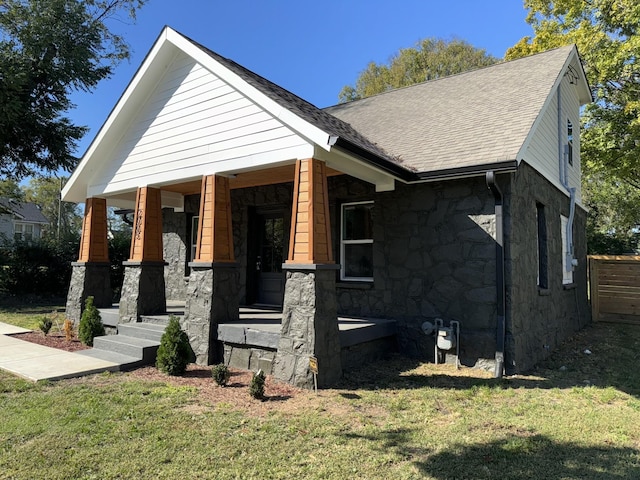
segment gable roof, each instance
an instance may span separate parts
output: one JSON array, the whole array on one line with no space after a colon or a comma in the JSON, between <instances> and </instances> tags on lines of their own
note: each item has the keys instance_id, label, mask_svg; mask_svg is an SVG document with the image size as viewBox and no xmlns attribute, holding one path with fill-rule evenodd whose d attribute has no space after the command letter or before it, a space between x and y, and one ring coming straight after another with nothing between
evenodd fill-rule
<instances>
[{"instance_id":1,"label":"gable roof","mask_svg":"<svg viewBox=\"0 0 640 480\"><path fill-rule=\"evenodd\" d=\"M31 223L48 224L50 223L42 213L39 206L37 204L28 202L21 202L11 198L5 197L0 197L0 214L7 212L14 215L24 222Z\"/></svg>"},{"instance_id":2,"label":"gable roof","mask_svg":"<svg viewBox=\"0 0 640 480\"><path fill-rule=\"evenodd\" d=\"M404 164L428 177L430 172L443 172L454 169L471 170L475 167L501 164L508 165L518 161L518 156L536 120L570 62L579 62L576 46L567 46L539 54L391 91L375 96L327 108L325 111L343 120L386 150L400 157ZM580 97L582 104L591 100L583 71Z\"/></svg>"},{"instance_id":3,"label":"gable roof","mask_svg":"<svg viewBox=\"0 0 640 480\"><path fill-rule=\"evenodd\" d=\"M165 27L92 143L63 190L63 200L83 201L86 196L115 194L124 187L107 187L104 178L95 188L91 186L94 178L111 159L113 145L122 140L133 117L141 110L157 83L180 52L188 56L313 146L318 154L336 152L333 166L346 173L357 172L380 188L392 188L394 178L409 182L430 178L454 177L463 174L477 174L488 169L513 170L517 164L519 151L526 143L535 121L571 62L580 65L576 47L568 47L405 88L357 101L321 109L249 70L169 28ZM588 95L588 86L581 67L581 100ZM216 172L213 165L207 168L207 173L236 173L232 170Z\"/></svg>"}]
</instances>

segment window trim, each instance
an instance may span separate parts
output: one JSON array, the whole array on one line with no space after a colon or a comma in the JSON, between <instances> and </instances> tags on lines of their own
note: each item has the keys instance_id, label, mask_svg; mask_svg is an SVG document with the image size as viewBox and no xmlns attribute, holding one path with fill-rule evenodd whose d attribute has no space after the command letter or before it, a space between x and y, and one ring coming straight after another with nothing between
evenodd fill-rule
<instances>
[{"instance_id":1,"label":"window trim","mask_svg":"<svg viewBox=\"0 0 640 480\"><path fill-rule=\"evenodd\" d=\"M573 159L573 122L569 119L567 119L567 157L568 163L571 167L574 164Z\"/></svg>"},{"instance_id":2,"label":"window trim","mask_svg":"<svg viewBox=\"0 0 640 480\"><path fill-rule=\"evenodd\" d=\"M193 215L191 218L191 222L190 255L190 261L194 263L195 259L197 250L197 232L199 224L199 215Z\"/></svg>"},{"instance_id":3,"label":"window trim","mask_svg":"<svg viewBox=\"0 0 640 480\"><path fill-rule=\"evenodd\" d=\"M369 201L349 202L341 203L340 214L340 260L341 258L340 267L340 280L346 282L373 282L375 277L346 277L345 245L354 245L373 244L374 242L373 238L369 239L349 240L344 240L344 217L345 207L356 205L374 205L374 200Z\"/></svg>"}]
</instances>

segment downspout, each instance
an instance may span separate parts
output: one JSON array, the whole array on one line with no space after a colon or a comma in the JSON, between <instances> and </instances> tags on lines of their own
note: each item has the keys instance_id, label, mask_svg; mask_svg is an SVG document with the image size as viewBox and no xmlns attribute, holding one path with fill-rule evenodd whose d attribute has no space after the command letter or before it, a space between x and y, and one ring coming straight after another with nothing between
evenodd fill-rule
<instances>
[{"instance_id":1,"label":"downspout","mask_svg":"<svg viewBox=\"0 0 640 480\"><path fill-rule=\"evenodd\" d=\"M565 261L565 271L569 272L573 270L574 262L573 226L575 210L575 203L576 187L569 187L568 178L568 148L563 141L563 123L561 93L561 84L559 84L557 92L558 139L559 170L561 183L570 195L570 206L569 215L566 228L565 236L567 244L567 251Z\"/></svg>"},{"instance_id":2,"label":"downspout","mask_svg":"<svg viewBox=\"0 0 640 480\"><path fill-rule=\"evenodd\" d=\"M496 337L495 368L494 378L502 378L504 373L505 357L506 315L505 297L506 293L504 263L505 256L504 251L503 207L503 195L497 184L494 171L488 171L486 174L486 182L488 187L494 196L496 232L496 288L497 292Z\"/></svg>"}]
</instances>

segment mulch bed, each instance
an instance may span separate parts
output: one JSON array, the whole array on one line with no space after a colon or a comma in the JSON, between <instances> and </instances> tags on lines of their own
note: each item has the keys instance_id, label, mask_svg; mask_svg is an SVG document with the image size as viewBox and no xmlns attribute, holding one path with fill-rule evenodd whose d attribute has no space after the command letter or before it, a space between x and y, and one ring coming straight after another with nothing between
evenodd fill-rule
<instances>
[{"instance_id":1,"label":"mulch bed","mask_svg":"<svg viewBox=\"0 0 640 480\"><path fill-rule=\"evenodd\" d=\"M83 350L91 348L83 344L76 338L75 338L68 342L63 334L51 334L44 336L42 332L32 332L10 335L14 338L45 346L67 351L72 352Z\"/></svg>"}]
</instances>

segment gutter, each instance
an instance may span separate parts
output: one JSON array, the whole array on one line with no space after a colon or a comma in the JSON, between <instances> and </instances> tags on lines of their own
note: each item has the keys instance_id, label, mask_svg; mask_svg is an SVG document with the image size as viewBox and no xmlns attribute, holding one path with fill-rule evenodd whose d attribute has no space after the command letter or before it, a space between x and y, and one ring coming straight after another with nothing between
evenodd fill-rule
<instances>
[{"instance_id":1,"label":"gutter","mask_svg":"<svg viewBox=\"0 0 640 480\"><path fill-rule=\"evenodd\" d=\"M494 196L496 229L496 288L497 292L496 337L495 367L494 378L502 378L504 373L505 357L506 315L506 308L505 301L506 293L504 263L505 258L504 251L503 204L503 195L496 182L496 176L494 171L486 171L486 182L488 187Z\"/></svg>"}]
</instances>

